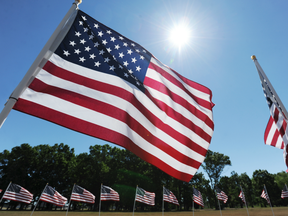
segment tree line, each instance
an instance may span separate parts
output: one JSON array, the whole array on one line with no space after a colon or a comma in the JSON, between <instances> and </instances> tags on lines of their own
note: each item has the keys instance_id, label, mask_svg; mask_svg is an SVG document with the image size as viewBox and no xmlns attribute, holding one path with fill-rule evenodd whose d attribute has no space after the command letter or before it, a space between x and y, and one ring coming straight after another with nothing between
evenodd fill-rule
<instances>
[{"instance_id":1,"label":"tree line","mask_svg":"<svg viewBox=\"0 0 288 216\"><path fill-rule=\"evenodd\" d=\"M101 210L110 210L112 205L119 211L132 211L135 195L136 185L148 191L156 193L155 206L148 206L141 203L137 203L137 209L153 211L158 211L162 209L162 187L163 185L175 194L178 200L180 205L179 207L165 202L165 210L177 209L178 210L191 210L192 204L192 186L196 188L201 192L205 206L205 208L218 208L218 204L214 188L216 185L228 195L228 202L225 204L221 201L221 208L229 207L232 208L243 207L243 203L239 197L240 189L240 184L245 192L246 201L249 207L260 206L266 206L268 202L260 197L264 183L267 189L273 206L286 206L288 201L281 198L281 191L288 179L287 173L283 172L272 174L265 170L255 170L251 179L246 173L238 174L233 171L230 177L225 176L221 176L223 169L231 164L229 156L208 150L205 160L202 165L203 169L207 174L209 179L205 179L204 173L197 172L189 182L184 182L176 179L168 175L157 168L147 163L129 151L121 148L113 147L107 145L98 145L90 146L89 153L83 153L76 155L73 148L61 143L52 146L45 144L32 147L28 144L24 144L14 147L11 151L5 150L0 154L0 187L3 191L1 195L3 197L4 192L10 181L20 185L30 191L34 196L34 201L35 205L44 188L47 183L56 189L61 194L69 199L71 194L72 188L74 183L86 189L95 195L95 204L89 204L72 202L73 209L76 210L87 208L98 212L99 208L100 188L101 184L109 186L118 192L120 196L120 202L106 201L101 203ZM40 210L50 210L55 209L52 204L45 203L45 205L40 203ZM15 209L18 203L9 200L9 209ZM21 203L20 209L25 209L28 205ZM5 203L2 201L1 206ZM196 208L200 206L195 205Z\"/></svg>"}]
</instances>

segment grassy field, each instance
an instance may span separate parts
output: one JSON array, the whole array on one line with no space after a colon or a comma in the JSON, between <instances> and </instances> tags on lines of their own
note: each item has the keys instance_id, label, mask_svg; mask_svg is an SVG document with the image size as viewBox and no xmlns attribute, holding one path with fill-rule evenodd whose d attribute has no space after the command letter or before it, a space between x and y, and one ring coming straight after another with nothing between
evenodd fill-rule
<instances>
[{"instance_id":1,"label":"grassy field","mask_svg":"<svg viewBox=\"0 0 288 216\"><path fill-rule=\"evenodd\" d=\"M252 208L248 209L249 213L249 216L273 216L270 206L266 208ZM246 209L226 209L222 211L222 216L247 216L247 212ZM67 211L35 211L32 216L46 216L50 215L55 216L65 216ZM2 210L4 211L0 211L0 216L30 216L32 211L8 211ZM195 210L194 216L221 216L219 210ZM288 207L274 207L273 210L275 216L288 216ZM101 212L101 216L132 216L132 212ZM70 211L72 212L68 212L68 216L86 216L99 215L99 212L74 212ZM164 216L191 216L194 214L190 211L183 212L164 212ZM162 212L135 212L134 215L137 216L162 216Z\"/></svg>"}]
</instances>

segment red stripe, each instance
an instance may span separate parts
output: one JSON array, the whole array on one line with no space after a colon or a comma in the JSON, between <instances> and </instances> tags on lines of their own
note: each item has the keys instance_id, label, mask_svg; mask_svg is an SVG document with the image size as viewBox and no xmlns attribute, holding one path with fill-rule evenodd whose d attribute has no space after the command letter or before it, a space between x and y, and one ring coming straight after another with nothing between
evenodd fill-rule
<instances>
[{"instance_id":1,"label":"red stripe","mask_svg":"<svg viewBox=\"0 0 288 216\"><path fill-rule=\"evenodd\" d=\"M269 120L266 127L264 135L264 142L269 145L271 144L269 143L267 143L267 139L269 134L274 121L272 117L270 116Z\"/></svg>"},{"instance_id":2,"label":"red stripe","mask_svg":"<svg viewBox=\"0 0 288 216\"><path fill-rule=\"evenodd\" d=\"M156 157L147 152L144 151L136 145L127 137L119 133L103 127L76 118L59 112L48 108L41 105L37 104L24 100L20 98L15 105L13 109L18 110L37 117L50 121L65 127L79 132L105 140L119 145L134 153L142 159L164 171L168 174L178 179L188 182L193 176L179 171L173 168ZM95 131L97 131L97 135L95 135Z\"/></svg>"},{"instance_id":3,"label":"red stripe","mask_svg":"<svg viewBox=\"0 0 288 216\"><path fill-rule=\"evenodd\" d=\"M279 116L279 109L278 111L277 107L275 107L274 114L273 118L274 118L275 123L277 124Z\"/></svg>"}]
</instances>

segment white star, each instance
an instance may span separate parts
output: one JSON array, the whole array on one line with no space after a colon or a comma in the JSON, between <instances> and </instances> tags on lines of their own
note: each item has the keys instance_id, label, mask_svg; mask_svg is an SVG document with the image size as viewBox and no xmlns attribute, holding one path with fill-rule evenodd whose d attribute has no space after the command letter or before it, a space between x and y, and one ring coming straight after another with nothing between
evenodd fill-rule
<instances>
[{"instance_id":1,"label":"white star","mask_svg":"<svg viewBox=\"0 0 288 216\"><path fill-rule=\"evenodd\" d=\"M131 49L126 51L128 52L127 53L131 55L133 52Z\"/></svg>"},{"instance_id":2,"label":"white star","mask_svg":"<svg viewBox=\"0 0 288 216\"><path fill-rule=\"evenodd\" d=\"M119 68L122 69L123 69L123 66L119 64Z\"/></svg>"},{"instance_id":3,"label":"white star","mask_svg":"<svg viewBox=\"0 0 288 216\"><path fill-rule=\"evenodd\" d=\"M121 40L125 39L121 36L119 36L119 39Z\"/></svg>"},{"instance_id":4,"label":"white star","mask_svg":"<svg viewBox=\"0 0 288 216\"><path fill-rule=\"evenodd\" d=\"M102 44L106 45L108 42L106 40L102 40Z\"/></svg>"},{"instance_id":5,"label":"white star","mask_svg":"<svg viewBox=\"0 0 288 216\"><path fill-rule=\"evenodd\" d=\"M94 26L97 30L99 26L99 25L94 23Z\"/></svg>"},{"instance_id":6,"label":"white star","mask_svg":"<svg viewBox=\"0 0 288 216\"><path fill-rule=\"evenodd\" d=\"M75 53L79 55L81 52L79 49L75 49L74 52Z\"/></svg>"},{"instance_id":7,"label":"white star","mask_svg":"<svg viewBox=\"0 0 288 216\"><path fill-rule=\"evenodd\" d=\"M85 16L82 16L83 20L86 21L87 20Z\"/></svg>"},{"instance_id":8,"label":"white star","mask_svg":"<svg viewBox=\"0 0 288 216\"><path fill-rule=\"evenodd\" d=\"M124 41L123 46L127 47L129 45L125 42Z\"/></svg>"},{"instance_id":9,"label":"white star","mask_svg":"<svg viewBox=\"0 0 288 216\"><path fill-rule=\"evenodd\" d=\"M83 21L79 21L79 24L80 26L83 25Z\"/></svg>"},{"instance_id":10,"label":"white star","mask_svg":"<svg viewBox=\"0 0 288 216\"><path fill-rule=\"evenodd\" d=\"M139 49L136 49L136 52L139 53L140 52Z\"/></svg>"},{"instance_id":11,"label":"white star","mask_svg":"<svg viewBox=\"0 0 288 216\"><path fill-rule=\"evenodd\" d=\"M79 61L84 62L86 59L83 57L79 57Z\"/></svg>"},{"instance_id":12,"label":"white star","mask_svg":"<svg viewBox=\"0 0 288 216\"><path fill-rule=\"evenodd\" d=\"M80 32L76 32L75 30L75 36L76 36L80 37L81 33Z\"/></svg>"},{"instance_id":13,"label":"white star","mask_svg":"<svg viewBox=\"0 0 288 216\"><path fill-rule=\"evenodd\" d=\"M107 30L106 33L111 34L113 33L109 30Z\"/></svg>"},{"instance_id":14,"label":"white star","mask_svg":"<svg viewBox=\"0 0 288 216\"><path fill-rule=\"evenodd\" d=\"M126 73L124 73L124 76L126 77L130 76Z\"/></svg>"},{"instance_id":15,"label":"white star","mask_svg":"<svg viewBox=\"0 0 288 216\"><path fill-rule=\"evenodd\" d=\"M136 63L136 61L137 61L135 57L130 59L132 60L131 61L134 63Z\"/></svg>"},{"instance_id":16,"label":"white star","mask_svg":"<svg viewBox=\"0 0 288 216\"><path fill-rule=\"evenodd\" d=\"M87 32L88 30L87 26L85 29L84 27L84 32Z\"/></svg>"},{"instance_id":17,"label":"white star","mask_svg":"<svg viewBox=\"0 0 288 216\"><path fill-rule=\"evenodd\" d=\"M133 43L130 44L134 47L135 47L135 44Z\"/></svg>"},{"instance_id":18,"label":"white star","mask_svg":"<svg viewBox=\"0 0 288 216\"><path fill-rule=\"evenodd\" d=\"M95 66L99 67L101 64L98 60L97 62L93 62L95 63L94 67Z\"/></svg>"},{"instance_id":19,"label":"white star","mask_svg":"<svg viewBox=\"0 0 288 216\"><path fill-rule=\"evenodd\" d=\"M130 64L126 61L122 63L124 64L125 68L126 67Z\"/></svg>"},{"instance_id":20,"label":"white star","mask_svg":"<svg viewBox=\"0 0 288 216\"><path fill-rule=\"evenodd\" d=\"M109 40L113 42L117 39L114 37L109 37L112 38Z\"/></svg>"},{"instance_id":21,"label":"white star","mask_svg":"<svg viewBox=\"0 0 288 216\"><path fill-rule=\"evenodd\" d=\"M84 45L86 41L84 40L86 39L82 39L81 41L80 39L80 43L82 43Z\"/></svg>"},{"instance_id":22,"label":"white star","mask_svg":"<svg viewBox=\"0 0 288 216\"><path fill-rule=\"evenodd\" d=\"M63 55L69 56L71 54L67 51L63 50L64 51Z\"/></svg>"},{"instance_id":23,"label":"white star","mask_svg":"<svg viewBox=\"0 0 288 216\"><path fill-rule=\"evenodd\" d=\"M128 73L133 74L133 71L131 69L127 71L130 72Z\"/></svg>"},{"instance_id":24,"label":"white star","mask_svg":"<svg viewBox=\"0 0 288 216\"><path fill-rule=\"evenodd\" d=\"M88 45L86 48L85 46L85 51L89 52L91 49Z\"/></svg>"},{"instance_id":25,"label":"white star","mask_svg":"<svg viewBox=\"0 0 288 216\"><path fill-rule=\"evenodd\" d=\"M103 35L102 31L100 31L99 33L98 31L98 36L102 37Z\"/></svg>"},{"instance_id":26,"label":"white star","mask_svg":"<svg viewBox=\"0 0 288 216\"><path fill-rule=\"evenodd\" d=\"M144 55L143 57L141 54L140 59L144 60Z\"/></svg>"},{"instance_id":27,"label":"white star","mask_svg":"<svg viewBox=\"0 0 288 216\"><path fill-rule=\"evenodd\" d=\"M143 50L144 53L146 53L146 50Z\"/></svg>"},{"instance_id":28,"label":"white star","mask_svg":"<svg viewBox=\"0 0 288 216\"><path fill-rule=\"evenodd\" d=\"M119 57L122 58L124 57L124 55L122 51L120 54L119 52Z\"/></svg>"},{"instance_id":29,"label":"white star","mask_svg":"<svg viewBox=\"0 0 288 216\"><path fill-rule=\"evenodd\" d=\"M98 53L101 55L103 55L105 52L106 51L102 50Z\"/></svg>"},{"instance_id":30,"label":"white star","mask_svg":"<svg viewBox=\"0 0 288 216\"><path fill-rule=\"evenodd\" d=\"M89 38L90 40L94 38L94 35L92 33L90 36L89 34Z\"/></svg>"},{"instance_id":31,"label":"white star","mask_svg":"<svg viewBox=\"0 0 288 216\"><path fill-rule=\"evenodd\" d=\"M118 45L119 44L115 45L115 49L117 50L121 47Z\"/></svg>"},{"instance_id":32,"label":"white star","mask_svg":"<svg viewBox=\"0 0 288 216\"><path fill-rule=\"evenodd\" d=\"M105 60L103 61L108 63L110 60L108 57L104 59Z\"/></svg>"},{"instance_id":33,"label":"white star","mask_svg":"<svg viewBox=\"0 0 288 216\"><path fill-rule=\"evenodd\" d=\"M98 47L99 45L99 43L97 41L95 44L94 42L94 47Z\"/></svg>"},{"instance_id":34,"label":"white star","mask_svg":"<svg viewBox=\"0 0 288 216\"><path fill-rule=\"evenodd\" d=\"M110 54L111 50L112 52L111 48L108 47L107 50Z\"/></svg>"},{"instance_id":35,"label":"white star","mask_svg":"<svg viewBox=\"0 0 288 216\"><path fill-rule=\"evenodd\" d=\"M69 44L70 45L74 47L76 44L74 41L70 41Z\"/></svg>"},{"instance_id":36,"label":"white star","mask_svg":"<svg viewBox=\"0 0 288 216\"><path fill-rule=\"evenodd\" d=\"M113 59L116 60L116 58L113 54Z\"/></svg>"},{"instance_id":37,"label":"white star","mask_svg":"<svg viewBox=\"0 0 288 216\"><path fill-rule=\"evenodd\" d=\"M141 68L142 67L138 66L136 67L136 71L140 72Z\"/></svg>"},{"instance_id":38,"label":"white star","mask_svg":"<svg viewBox=\"0 0 288 216\"><path fill-rule=\"evenodd\" d=\"M94 54L95 53L91 54L90 53L90 58L93 59L96 57Z\"/></svg>"},{"instance_id":39,"label":"white star","mask_svg":"<svg viewBox=\"0 0 288 216\"><path fill-rule=\"evenodd\" d=\"M141 84L137 81L136 84L139 85Z\"/></svg>"},{"instance_id":40,"label":"white star","mask_svg":"<svg viewBox=\"0 0 288 216\"><path fill-rule=\"evenodd\" d=\"M111 66L110 66L109 70L110 70L114 71L115 69L114 65L113 65Z\"/></svg>"}]
</instances>

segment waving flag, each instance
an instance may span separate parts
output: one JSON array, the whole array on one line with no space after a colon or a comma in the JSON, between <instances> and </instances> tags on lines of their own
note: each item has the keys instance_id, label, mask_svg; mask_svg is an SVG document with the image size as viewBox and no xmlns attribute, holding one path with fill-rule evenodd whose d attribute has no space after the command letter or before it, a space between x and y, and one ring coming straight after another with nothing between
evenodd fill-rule
<instances>
[{"instance_id":1,"label":"waving flag","mask_svg":"<svg viewBox=\"0 0 288 216\"><path fill-rule=\"evenodd\" d=\"M246 202L244 192L241 190L239 195L239 199L240 197L245 204Z\"/></svg>"},{"instance_id":2,"label":"waving flag","mask_svg":"<svg viewBox=\"0 0 288 216\"><path fill-rule=\"evenodd\" d=\"M148 205L155 205L155 193L145 191L144 189L137 187L136 192L136 199L135 199L136 201L144 203Z\"/></svg>"},{"instance_id":3,"label":"waving flag","mask_svg":"<svg viewBox=\"0 0 288 216\"><path fill-rule=\"evenodd\" d=\"M281 197L283 199L288 197L288 192L287 185L285 183L283 190L282 188Z\"/></svg>"},{"instance_id":4,"label":"waving flag","mask_svg":"<svg viewBox=\"0 0 288 216\"><path fill-rule=\"evenodd\" d=\"M101 201L105 201L110 200L119 201L120 199L119 200L119 195L116 191L111 188L107 186L101 185Z\"/></svg>"},{"instance_id":5,"label":"waving flag","mask_svg":"<svg viewBox=\"0 0 288 216\"><path fill-rule=\"evenodd\" d=\"M48 55L48 60L25 91L21 94L13 109L21 111L55 123L79 132L117 144L131 151L144 160L154 165L175 178L189 182L198 169L204 159L212 137L214 126L212 111L212 92L207 88L182 76L156 59L151 53L140 45L95 20L80 10L77 10L77 14L70 29L59 46Z\"/></svg>"},{"instance_id":6,"label":"waving flag","mask_svg":"<svg viewBox=\"0 0 288 216\"><path fill-rule=\"evenodd\" d=\"M29 191L22 187L16 184L10 183L7 188L7 189L4 194L2 198L5 199L21 202L27 203L28 204L32 201L33 197L33 193L32 195Z\"/></svg>"},{"instance_id":7,"label":"waving flag","mask_svg":"<svg viewBox=\"0 0 288 216\"><path fill-rule=\"evenodd\" d=\"M71 197L71 200L74 201L90 203L95 203L95 197L92 193L81 187L77 185L74 185Z\"/></svg>"},{"instance_id":8,"label":"waving flag","mask_svg":"<svg viewBox=\"0 0 288 216\"><path fill-rule=\"evenodd\" d=\"M199 205L202 205L200 206L204 207L204 205L201 193L200 191L194 188L193 189L193 201Z\"/></svg>"},{"instance_id":9,"label":"waving flag","mask_svg":"<svg viewBox=\"0 0 288 216\"><path fill-rule=\"evenodd\" d=\"M226 192L224 192L216 186L215 186L217 194L217 199L220 200L222 200L225 204L227 202L228 198L228 196L224 193Z\"/></svg>"},{"instance_id":10,"label":"waving flag","mask_svg":"<svg viewBox=\"0 0 288 216\"><path fill-rule=\"evenodd\" d=\"M163 188L163 200L167 202L173 203L174 204L179 205L179 203L176 197L173 193L174 192L172 192L164 187Z\"/></svg>"},{"instance_id":11,"label":"waving flag","mask_svg":"<svg viewBox=\"0 0 288 216\"><path fill-rule=\"evenodd\" d=\"M266 199L268 204L270 204L270 200L267 192L265 186L264 189L263 189L260 197Z\"/></svg>"},{"instance_id":12,"label":"waving flag","mask_svg":"<svg viewBox=\"0 0 288 216\"><path fill-rule=\"evenodd\" d=\"M40 201L42 201L46 202L51 203L57 206L64 206L67 201L67 199L50 186L46 185L40 198Z\"/></svg>"}]
</instances>

